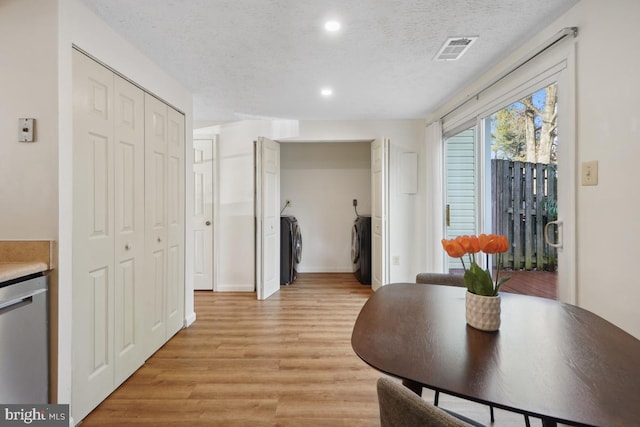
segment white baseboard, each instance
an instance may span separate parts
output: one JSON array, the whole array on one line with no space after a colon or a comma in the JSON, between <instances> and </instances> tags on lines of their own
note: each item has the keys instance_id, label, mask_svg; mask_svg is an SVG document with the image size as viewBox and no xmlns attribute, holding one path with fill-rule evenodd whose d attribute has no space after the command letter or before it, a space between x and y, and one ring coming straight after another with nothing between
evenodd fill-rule
<instances>
[{"instance_id":1,"label":"white baseboard","mask_svg":"<svg viewBox=\"0 0 640 427\"><path fill-rule=\"evenodd\" d=\"M187 328L190 326L195 322L196 318L196 314L197 313L193 312L186 316L184 324Z\"/></svg>"},{"instance_id":2,"label":"white baseboard","mask_svg":"<svg viewBox=\"0 0 640 427\"><path fill-rule=\"evenodd\" d=\"M353 273L352 266L344 267L328 267L324 266L320 267L315 266L308 266L300 267L299 265L297 271L300 273Z\"/></svg>"},{"instance_id":3,"label":"white baseboard","mask_svg":"<svg viewBox=\"0 0 640 427\"><path fill-rule=\"evenodd\" d=\"M220 292L255 292L254 284L218 284L215 291Z\"/></svg>"}]
</instances>

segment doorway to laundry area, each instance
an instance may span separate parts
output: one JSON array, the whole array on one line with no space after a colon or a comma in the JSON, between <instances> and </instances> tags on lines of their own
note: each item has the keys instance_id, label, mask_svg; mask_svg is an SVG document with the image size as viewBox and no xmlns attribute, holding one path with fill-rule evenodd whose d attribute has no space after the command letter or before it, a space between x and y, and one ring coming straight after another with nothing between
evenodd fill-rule
<instances>
[{"instance_id":1,"label":"doorway to laundry area","mask_svg":"<svg viewBox=\"0 0 640 427\"><path fill-rule=\"evenodd\" d=\"M281 173L280 198L281 214L295 217L301 230L304 244L301 261L298 265L298 271L302 273L312 272L317 273L352 272L353 267L351 257L351 230L357 215L372 215L371 150L371 141L359 141L355 142L281 142ZM357 205L354 210L353 200L357 200Z\"/></svg>"}]
</instances>

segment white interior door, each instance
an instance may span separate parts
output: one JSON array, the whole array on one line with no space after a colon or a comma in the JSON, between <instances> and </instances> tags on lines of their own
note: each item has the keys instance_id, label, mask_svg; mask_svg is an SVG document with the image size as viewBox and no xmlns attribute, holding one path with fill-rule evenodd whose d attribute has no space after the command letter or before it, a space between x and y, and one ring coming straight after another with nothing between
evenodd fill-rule
<instances>
[{"instance_id":1,"label":"white interior door","mask_svg":"<svg viewBox=\"0 0 640 427\"><path fill-rule=\"evenodd\" d=\"M214 139L194 139L193 143L194 157L193 171L194 187L194 195L193 204L194 208L193 225L194 258L193 265L194 290L214 290L213 263L213 241L214 237L213 228L213 205L214 193L213 189L214 165Z\"/></svg>"},{"instance_id":2,"label":"white interior door","mask_svg":"<svg viewBox=\"0 0 640 427\"><path fill-rule=\"evenodd\" d=\"M372 141L371 152L372 212L372 276L371 280L373 291L377 290L382 286L389 283L388 234L388 172L390 143L389 139L385 139Z\"/></svg>"},{"instance_id":3,"label":"white interior door","mask_svg":"<svg viewBox=\"0 0 640 427\"><path fill-rule=\"evenodd\" d=\"M266 138L260 137L256 143L255 149L256 157L256 272L256 282L257 299L263 300L280 290L280 216L279 211L280 189L280 148L279 144Z\"/></svg>"},{"instance_id":4,"label":"white interior door","mask_svg":"<svg viewBox=\"0 0 640 427\"><path fill-rule=\"evenodd\" d=\"M185 205L184 188L185 172L184 168L185 160L185 118L183 114L167 106L167 163L166 167L167 179L166 205L167 219L167 267L166 298L165 312L167 328L165 342L184 326L184 309L185 287L184 283L185 269L184 257L185 237Z\"/></svg>"},{"instance_id":5,"label":"white interior door","mask_svg":"<svg viewBox=\"0 0 640 427\"><path fill-rule=\"evenodd\" d=\"M143 294L144 270L144 99L143 90L115 75L114 117L115 141L114 177L115 183L115 252L115 275L114 279L115 305L114 309L115 383L120 384L144 362L145 357L143 344L145 316L144 309L144 299L136 296Z\"/></svg>"},{"instance_id":6,"label":"white interior door","mask_svg":"<svg viewBox=\"0 0 640 427\"><path fill-rule=\"evenodd\" d=\"M72 334L74 360L72 386L73 416L81 419L113 390L114 378L114 362L113 358L114 334L112 325L114 305L114 187L111 177L114 157L113 94L114 77L112 72L100 66L84 55L73 51L73 110L74 124L73 147L73 217L73 304L72 315L74 320Z\"/></svg>"},{"instance_id":7,"label":"white interior door","mask_svg":"<svg viewBox=\"0 0 640 427\"><path fill-rule=\"evenodd\" d=\"M185 128L183 115L83 54L74 50L73 55L73 262L73 348L72 409L75 420L81 420L184 324L184 154Z\"/></svg>"},{"instance_id":8,"label":"white interior door","mask_svg":"<svg viewBox=\"0 0 640 427\"><path fill-rule=\"evenodd\" d=\"M167 176L167 118L168 110L167 105L150 95L145 95L145 126L146 130L145 153L145 202L146 226L145 241L147 278L146 276L147 314L147 329L146 336L150 343L151 348L156 349L164 344L167 332L165 314L167 278L167 240L168 234L166 200Z\"/></svg>"}]
</instances>

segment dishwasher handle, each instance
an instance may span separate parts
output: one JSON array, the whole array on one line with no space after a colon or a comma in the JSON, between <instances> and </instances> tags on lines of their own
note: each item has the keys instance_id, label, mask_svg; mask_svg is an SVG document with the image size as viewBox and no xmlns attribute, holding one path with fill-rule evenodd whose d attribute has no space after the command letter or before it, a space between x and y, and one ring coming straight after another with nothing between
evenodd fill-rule
<instances>
[{"instance_id":1,"label":"dishwasher handle","mask_svg":"<svg viewBox=\"0 0 640 427\"><path fill-rule=\"evenodd\" d=\"M40 289L29 293L25 295L21 295L13 299L6 301L0 302L0 315L8 311L18 308L18 306L29 304L33 301L33 297L46 291L46 289Z\"/></svg>"}]
</instances>

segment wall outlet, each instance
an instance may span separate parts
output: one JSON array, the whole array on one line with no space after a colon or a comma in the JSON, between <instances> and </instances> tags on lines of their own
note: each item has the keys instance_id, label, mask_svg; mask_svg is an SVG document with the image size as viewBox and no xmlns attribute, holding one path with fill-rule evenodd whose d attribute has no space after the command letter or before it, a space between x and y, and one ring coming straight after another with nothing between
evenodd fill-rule
<instances>
[{"instance_id":1,"label":"wall outlet","mask_svg":"<svg viewBox=\"0 0 640 427\"><path fill-rule=\"evenodd\" d=\"M400 257L398 256L392 256L392 265L397 266L401 265L400 264Z\"/></svg>"},{"instance_id":2,"label":"wall outlet","mask_svg":"<svg viewBox=\"0 0 640 427\"><path fill-rule=\"evenodd\" d=\"M355 208L357 205L357 199L353 199L352 203Z\"/></svg>"},{"instance_id":3,"label":"wall outlet","mask_svg":"<svg viewBox=\"0 0 640 427\"><path fill-rule=\"evenodd\" d=\"M598 161L591 161L587 162L582 162L582 186L596 186L598 183Z\"/></svg>"},{"instance_id":4,"label":"wall outlet","mask_svg":"<svg viewBox=\"0 0 640 427\"><path fill-rule=\"evenodd\" d=\"M285 205L287 207L292 207L292 205L291 200L286 200Z\"/></svg>"}]
</instances>

